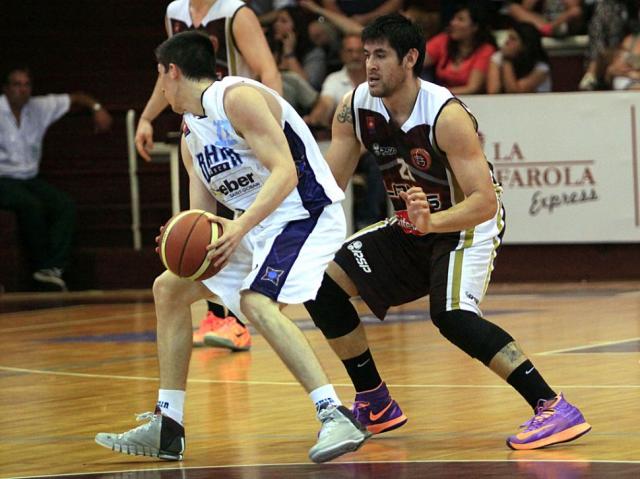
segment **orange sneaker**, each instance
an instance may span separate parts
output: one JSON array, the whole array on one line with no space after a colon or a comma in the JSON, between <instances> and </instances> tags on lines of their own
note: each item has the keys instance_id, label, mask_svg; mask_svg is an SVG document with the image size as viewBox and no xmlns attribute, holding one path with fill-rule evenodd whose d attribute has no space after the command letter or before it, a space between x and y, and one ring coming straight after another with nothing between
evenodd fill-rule
<instances>
[{"instance_id":1,"label":"orange sneaker","mask_svg":"<svg viewBox=\"0 0 640 479\"><path fill-rule=\"evenodd\" d=\"M204 344L211 347L230 349L232 351L246 351L250 349L251 345L251 338L250 333L247 327L241 324L233 317L230 316L222 320L218 328L209 331L204 334Z\"/></svg>"},{"instance_id":2,"label":"orange sneaker","mask_svg":"<svg viewBox=\"0 0 640 479\"><path fill-rule=\"evenodd\" d=\"M208 311L205 317L201 322L199 326L198 330L193 333L193 347L201 347L205 346L204 336L208 332L217 330L221 326L225 319L217 316L210 311Z\"/></svg>"}]
</instances>

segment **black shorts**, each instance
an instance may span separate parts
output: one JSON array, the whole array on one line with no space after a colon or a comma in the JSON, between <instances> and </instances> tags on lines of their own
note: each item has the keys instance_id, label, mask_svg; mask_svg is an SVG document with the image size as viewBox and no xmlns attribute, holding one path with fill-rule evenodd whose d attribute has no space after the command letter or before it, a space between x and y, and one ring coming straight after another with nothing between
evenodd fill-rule
<instances>
[{"instance_id":1,"label":"black shorts","mask_svg":"<svg viewBox=\"0 0 640 479\"><path fill-rule=\"evenodd\" d=\"M334 260L346 273L357 287L360 296L378 318L383 319L389 307L404 304L430 294L430 312L432 317L444 311L463 309L481 314L479 306L488 285L503 227L502 216L500 212L495 218L473 229L461 232L420 236L405 233L396 223L395 218L375 224L360 231L348 239L337 253Z\"/></svg>"}]
</instances>

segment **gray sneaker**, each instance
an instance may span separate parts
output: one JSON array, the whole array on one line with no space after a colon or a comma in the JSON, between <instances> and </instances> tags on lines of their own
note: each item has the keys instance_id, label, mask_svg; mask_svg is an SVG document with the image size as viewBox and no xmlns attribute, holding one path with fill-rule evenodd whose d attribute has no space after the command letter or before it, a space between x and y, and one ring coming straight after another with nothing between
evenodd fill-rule
<instances>
[{"instance_id":1,"label":"gray sneaker","mask_svg":"<svg viewBox=\"0 0 640 479\"><path fill-rule=\"evenodd\" d=\"M136 416L137 421L149 421L122 434L110 433L98 433L95 437L95 442L104 447L124 454L155 457L162 459L175 461L182 460L185 447L185 434L184 427L172 419L157 412L155 413L147 412Z\"/></svg>"},{"instance_id":2,"label":"gray sneaker","mask_svg":"<svg viewBox=\"0 0 640 479\"><path fill-rule=\"evenodd\" d=\"M322 424L318 437L317 443L309 450L309 457L313 462L320 463L332 460L346 453L354 451L360 448L371 435L362 424L357 421L351 412L345 407L341 405L339 406L330 406L321 410L318 414L318 418Z\"/></svg>"}]
</instances>

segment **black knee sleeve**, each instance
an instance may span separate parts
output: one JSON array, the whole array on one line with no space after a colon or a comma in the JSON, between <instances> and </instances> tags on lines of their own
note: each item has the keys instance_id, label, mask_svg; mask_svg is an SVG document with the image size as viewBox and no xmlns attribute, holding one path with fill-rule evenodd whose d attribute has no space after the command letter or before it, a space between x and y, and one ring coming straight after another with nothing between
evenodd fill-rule
<instances>
[{"instance_id":1,"label":"black knee sleeve","mask_svg":"<svg viewBox=\"0 0 640 479\"><path fill-rule=\"evenodd\" d=\"M483 364L488 365L492 358L505 346L514 340L508 333L498 326L486 320L471 312L462 310L445 311L432 318L434 325L439 329L441 334L451 342L472 357L480 360Z\"/></svg>"},{"instance_id":2,"label":"black knee sleeve","mask_svg":"<svg viewBox=\"0 0 640 479\"><path fill-rule=\"evenodd\" d=\"M351 332L359 325L360 321L359 317L347 294L342 288L338 285L325 273L322 283L315 300L311 300L304 303L305 307L311 316L314 323L322 332L327 339L332 339L341 337Z\"/></svg>"}]
</instances>

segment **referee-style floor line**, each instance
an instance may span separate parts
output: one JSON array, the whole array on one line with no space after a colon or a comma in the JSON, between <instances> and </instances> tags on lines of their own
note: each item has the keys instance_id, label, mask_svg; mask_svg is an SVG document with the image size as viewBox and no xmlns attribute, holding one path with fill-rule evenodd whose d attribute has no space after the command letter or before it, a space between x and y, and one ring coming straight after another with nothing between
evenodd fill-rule
<instances>
[{"instance_id":1,"label":"referee-style floor line","mask_svg":"<svg viewBox=\"0 0 640 479\"><path fill-rule=\"evenodd\" d=\"M21 374L30 374L88 378L115 380L140 381L159 381L159 377L131 376L72 372L10 367L11 366L0 366L0 371L4 371ZM461 384L401 384L389 383L389 387L397 388L420 389L511 389L512 387L507 384L489 384L485 385ZM299 387L299 383L292 381L266 381L244 380L224 380L189 378L187 383L202 384L235 384L252 385L275 386L288 386ZM589 385L553 385L563 389L640 389L640 384L634 385ZM334 386L341 387L352 387L351 383L333 383Z\"/></svg>"},{"instance_id":2,"label":"referee-style floor line","mask_svg":"<svg viewBox=\"0 0 640 479\"><path fill-rule=\"evenodd\" d=\"M589 354L593 354L592 352L588 351L581 353L581 351L595 348L599 347L603 347L627 343L627 342L640 341L640 337L636 337L634 338L629 338L620 340L601 342L567 348L548 351L537 353L534 355L539 356L545 356L566 353L574 353Z\"/></svg>"}]
</instances>

